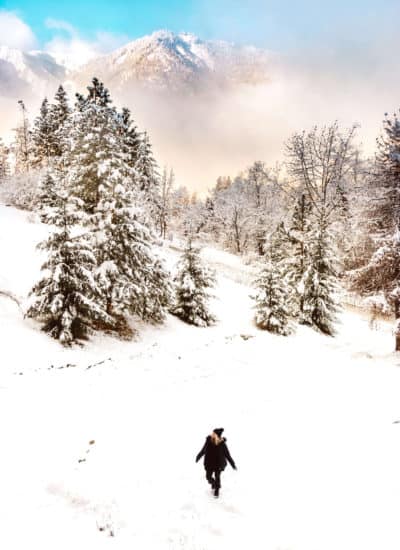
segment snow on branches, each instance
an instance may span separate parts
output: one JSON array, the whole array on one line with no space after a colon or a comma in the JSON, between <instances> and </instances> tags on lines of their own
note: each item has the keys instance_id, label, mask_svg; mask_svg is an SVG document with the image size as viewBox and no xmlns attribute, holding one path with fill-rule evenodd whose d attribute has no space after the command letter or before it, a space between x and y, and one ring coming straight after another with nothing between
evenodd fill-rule
<instances>
[{"instance_id":1,"label":"snow on branches","mask_svg":"<svg viewBox=\"0 0 400 550\"><path fill-rule=\"evenodd\" d=\"M69 111L64 104L65 97L62 90L58 90L58 113L63 129L62 150L47 148L44 153L46 170L40 185L40 207L42 221L52 226L52 234L41 246L49 256L43 267L44 277L32 290L35 300L28 313L43 323L43 329L66 345L88 336L90 330L113 330L124 335L132 333L126 316L133 315L150 322L161 322L170 303L171 291L169 276L154 251L153 228L157 220L149 222L157 190L155 165L147 135L141 142L127 110L120 115L112 105L109 92L98 79L94 79L86 97L78 96L74 111ZM43 131L45 119L51 110L44 101L38 123L37 151L41 151L39 136L48 136ZM151 197L149 201L142 201L146 193Z\"/></svg>"}]
</instances>

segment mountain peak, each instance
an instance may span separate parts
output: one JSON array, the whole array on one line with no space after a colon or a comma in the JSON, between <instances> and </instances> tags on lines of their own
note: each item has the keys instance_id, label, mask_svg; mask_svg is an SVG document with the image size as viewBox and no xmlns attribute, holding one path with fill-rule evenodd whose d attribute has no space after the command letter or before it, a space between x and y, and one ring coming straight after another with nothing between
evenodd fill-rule
<instances>
[{"instance_id":1,"label":"mountain peak","mask_svg":"<svg viewBox=\"0 0 400 550\"><path fill-rule=\"evenodd\" d=\"M162 29L131 42L108 54L101 55L82 66L69 69L48 53L40 51L24 52L4 46L0 46L0 82L2 91L0 95L12 96L16 94L27 97L30 92L40 97L52 93L60 83L65 82L67 77L72 87L84 89L95 75L104 81L106 85L116 91L128 91L131 86L160 91L194 90L208 89L213 86L222 86L242 84L254 84L269 80L270 56L266 51L251 47L238 46L224 41L204 41L194 34L185 32L175 33L169 30Z\"/></svg>"},{"instance_id":2,"label":"mountain peak","mask_svg":"<svg viewBox=\"0 0 400 550\"><path fill-rule=\"evenodd\" d=\"M147 88L162 89L200 88L211 83L222 85L229 83L254 83L268 80L268 68L269 56L266 51L253 48L239 46L223 41L205 41L193 34L184 32L176 33L164 29L135 40L111 53L91 61L73 73L73 78L78 78L79 84L96 75L117 89L124 87L130 82Z\"/></svg>"},{"instance_id":3,"label":"mountain peak","mask_svg":"<svg viewBox=\"0 0 400 550\"><path fill-rule=\"evenodd\" d=\"M52 56L47 53L39 51L25 52L5 46L0 46L0 81L3 91L3 95L12 95L19 93L26 95L29 89L39 95L44 95L65 77L65 69L56 62Z\"/></svg>"}]
</instances>

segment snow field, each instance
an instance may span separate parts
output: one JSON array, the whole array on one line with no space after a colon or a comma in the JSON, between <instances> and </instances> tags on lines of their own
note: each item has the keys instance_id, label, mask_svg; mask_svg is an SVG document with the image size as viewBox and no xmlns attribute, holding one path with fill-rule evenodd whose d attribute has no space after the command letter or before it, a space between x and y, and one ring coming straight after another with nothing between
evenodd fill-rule
<instances>
[{"instance_id":1,"label":"snow field","mask_svg":"<svg viewBox=\"0 0 400 550\"><path fill-rule=\"evenodd\" d=\"M199 550L258 548L268 550L398 550L400 543L397 514L400 503L400 425L392 423L399 419L400 359L391 352L394 344L390 326L382 323L380 332L369 330L368 322L351 313L342 313L337 338L324 337L307 328L299 327L295 336L286 338L258 331L252 323L250 288L229 275L238 260L224 261L224 254L209 250L204 254L212 267L217 263L228 265L214 292L213 309L219 320L212 328L189 327L170 315L162 327L140 325L137 341L123 342L107 337L96 337L83 348L64 349L44 335L32 321L23 319L15 303L0 297L0 328L2 355L0 371L0 406L2 450L0 457L0 547L9 550L28 548L56 549L87 548ZM0 229L1 285L23 298L37 277L40 259L33 245L43 237L43 226L26 223L26 214L0 207ZM223 473L221 499L214 500L204 478L203 466L194 460L211 428L223 426L238 472L228 469ZM177 256L165 251L171 266Z\"/></svg>"}]
</instances>

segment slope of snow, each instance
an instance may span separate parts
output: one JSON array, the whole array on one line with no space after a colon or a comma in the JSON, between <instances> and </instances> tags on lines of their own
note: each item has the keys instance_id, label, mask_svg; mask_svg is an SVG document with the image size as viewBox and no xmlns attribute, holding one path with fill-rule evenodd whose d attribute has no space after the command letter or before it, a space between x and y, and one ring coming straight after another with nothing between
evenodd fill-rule
<instances>
[{"instance_id":1,"label":"slope of snow","mask_svg":"<svg viewBox=\"0 0 400 550\"><path fill-rule=\"evenodd\" d=\"M0 547L9 549L34 548L66 550L71 548L160 549L198 550L260 548L267 550L399 550L398 511L400 504L400 425L392 423L400 418L400 374L398 356L391 352L393 344L390 325L382 324L379 331L371 331L367 322L350 313L342 313L337 338L326 338L302 326L294 337L284 338L259 331L253 326L249 287L240 280L247 271L236 257L207 248L203 258L220 271L212 305L219 320L215 326L204 329L191 327L170 316L162 327L141 326L136 342L123 342L107 337L96 337L83 348L65 350L38 330L37 324L23 318L13 302L0 297L0 332L2 355L0 371L0 405L2 445L0 460ZM41 259L33 247L47 232L41 225L27 222L27 214L0 206L0 287L23 297L37 277ZM223 474L221 499L214 500L205 481L203 467L193 461L211 428L225 426L228 444L238 466L237 473L228 468ZM165 250L170 265L175 264L176 252Z\"/></svg>"}]
</instances>

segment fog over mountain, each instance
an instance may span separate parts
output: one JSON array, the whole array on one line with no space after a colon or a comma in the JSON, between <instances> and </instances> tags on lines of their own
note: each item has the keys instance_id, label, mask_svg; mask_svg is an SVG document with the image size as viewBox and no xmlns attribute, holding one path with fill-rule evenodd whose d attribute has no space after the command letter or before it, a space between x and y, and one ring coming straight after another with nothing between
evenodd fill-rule
<instances>
[{"instance_id":1,"label":"fog over mountain","mask_svg":"<svg viewBox=\"0 0 400 550\"><path fill-rule=\"evenodd\" d=\"M203 192L213 184L218 175L233 175L258 158L272 164L282 158L283 143L293 131L338 119L345 126L359 121L362 125L361 137L371 151L384 111L395 109L393 88L388 86L378 95L373 74L346 74L329 60L320 60L313 51L308 58L288 59L275 53L250 46L240 46L221 41L205 41L191 34L158 31L99 57L78 68L70 68L47 53L35 51L28 53L2 46L0 50L0 92L1 130L3 135L10 135L18 117L17 100L22 98L27 105L32 119L36 114L41 101L46 94L51 99L59 83L64 84L72 99L76 91L84 92L93 76L100 78L109 89L115 104L119 107L126 105L131 109L139 128L148 130L159 162L175 168L178 183Z\"/></svg>"}]
</instances>

